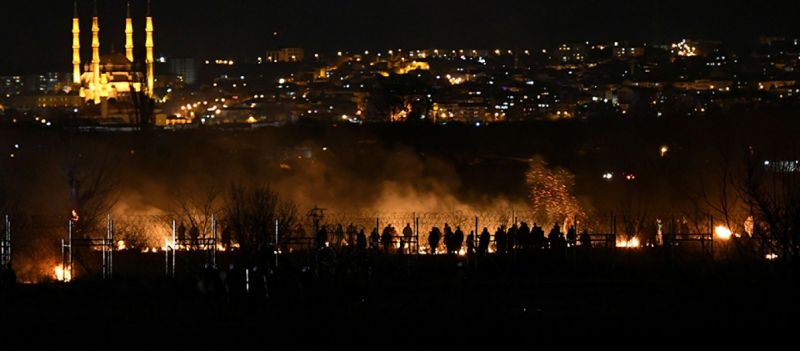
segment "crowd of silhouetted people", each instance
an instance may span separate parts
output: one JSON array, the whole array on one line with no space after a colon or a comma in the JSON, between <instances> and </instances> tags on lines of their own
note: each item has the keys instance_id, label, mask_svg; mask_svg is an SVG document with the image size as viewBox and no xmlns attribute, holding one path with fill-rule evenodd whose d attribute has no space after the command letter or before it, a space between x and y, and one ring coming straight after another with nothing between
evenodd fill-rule
<instances>
[{"instance_id":1,"label":"crowd of silhouetted people","mask_svg":"<svg viewBox=\"0 0 800 351\"><path fill-rule=\"evenodd\" d=\"M314 238L314 246L319 249L328 247L339 248L353 248L358 251L388 254L406 254L414 252L421 252L431 254L483 254L496 253L501 254L519 251L562 249L578 247L591 248L594 241L586 228L579 234L575 226L569 226L565 233L559 223L554 224L549 231L537 224L530 226L525 222L507 227L503 225L497 228L492 234L487 226L479 234L472 230L467 234L460 226L452 227L445 222L443 229L437 226L433 227L427 235L427 248L421 248L419 233L408 222L400 232L390 223L379 232L378 227L374 227L368 236L364 228L358 228L352 224L346 227L340 225L320 227ZM295 229L296 235L303 236L304 230L299 226ZM604 237L602 245L609 244Z\"/></svg>"}]
</instances>

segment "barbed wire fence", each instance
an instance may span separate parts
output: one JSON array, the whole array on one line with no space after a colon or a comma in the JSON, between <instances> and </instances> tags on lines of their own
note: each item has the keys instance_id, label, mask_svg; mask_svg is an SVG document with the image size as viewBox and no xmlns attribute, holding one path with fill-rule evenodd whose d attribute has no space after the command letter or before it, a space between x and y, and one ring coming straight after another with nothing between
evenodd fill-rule
<instances>
[{"instance_id":1,"label":"barbed wire fence","mask_svg":"<svg viewBox=\"0 0 800 351\"><path fill-rule=\"evenodd\" d=\"M446 224L455 229L460 228L465 234L474 233L477 238L485 228L491 235L491 244L494 249L496 230L501 227L507 228L525 223L531 226L535 224L547 230L552 222L562 233L573 227L575 232L585 232L592 237L592 246L613 248L637 236L643 246L699 244L704 251L712 252L714 239L714 219L694 220L681 215L645 218L653 227L645 231L627 232L624 227L644 227L639 224L634 225L618 223L618 216L613 213L602 216L564 217L556 219L543 218L532 211L518 211L513 208L493 211L409 212L384 213L375 211L349 212L325 212L322 217L298 216L294 228L282 231L276 226L262 233L276 249L275 253L312 252L319 247L313 228L327 228L331 247L338 250L355 244L348 229L354 228L358 231L382 233L387 226L392 225L398 230L392 240L393 248L399 248L403 240L409 254L434 254L428 243L428 235L434 227L443 228ZM107 221L81 231L81 237L70 237L71 218L47 216L33 216L10 218L0 223L4 264L10 264L12 253L37 251L36 258L47 256L43 251L51 252L49 262L61 262L62 280L75 269L84 274L95 274L102 270L102 277L113 277L113 254L120 251L147 254L165 254L165 274L174 276L176 259L186 252L203 252L206 256L206 264L215 263L217 251L236 250L235 244L231 247L223 247L219 242L224 221L208 220L214 224L197 228L197 238L179 238L176 233L176 224L180 221L172 215L153 216L123 216L109 217ZM408 225L413 231L412 239L403 236L402 229ZM19 239L12 242L19 244L12 252L11 228ZM60 261L58 255L59 242L63 240ZM444 252L442 242L435 252ZM101 256L100 261L93 256ZM62 258L68 254L70 259Z\"/></svg>"}]
</instances>

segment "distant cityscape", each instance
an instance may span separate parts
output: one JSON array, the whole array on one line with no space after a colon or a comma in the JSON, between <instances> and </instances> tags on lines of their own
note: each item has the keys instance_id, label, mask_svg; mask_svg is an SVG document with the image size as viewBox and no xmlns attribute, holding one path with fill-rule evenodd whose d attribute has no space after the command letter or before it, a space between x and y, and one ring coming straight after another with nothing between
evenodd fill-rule
<instances>
[{"instance_id":1,"label":"distant cityscape","mask_svg":"<svg viewBox=\"0 0 800 351\"><path fill-rule=\"evenodd\" d=\"M100 54L97 13L92 18L92 61L81 58L81 17L76 8L73 23L73 58L71 74L65 61L64 71L0 77L0 122L51 126L68 120L91 125L133 125L141 122L143 105L137 94L151 98L155 105L143 114L159 127L218 125L265 126L304 123L331 125L394 122L417 122L437 124L461 123L479 126L495 123L546 120L582 120L600 118L648 118L693 117L732 111L793 110L800 107L798 77L800 66L800 38L763 37L747 48L734 48L718 41L685 39L675 43L589 42L570 43L544 48L381 50L313 52L298 47L267 50L259 57L174 57L154 54L154 29L149 7L145 28L147 39L143 60L135 56L133 39L134 23L129 10L125 23L125 53Z\"/></svg>"}]
</instances>

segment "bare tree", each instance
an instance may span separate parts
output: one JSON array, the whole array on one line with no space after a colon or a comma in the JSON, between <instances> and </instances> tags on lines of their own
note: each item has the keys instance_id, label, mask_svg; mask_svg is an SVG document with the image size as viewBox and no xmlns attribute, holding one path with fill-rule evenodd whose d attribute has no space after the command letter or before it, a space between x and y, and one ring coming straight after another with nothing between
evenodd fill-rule
<instances>
[{"instance_id":1,"label":"bare tree","mask_svg":"<svg viewBox=\"0 0 800 351\"><path fill-rule=\"evenodd\" d=\"M214 188L206 188L200 187L205 191L197 192L191 192L177 191L174 196L175 202L172 218L176 219L180 223L187 223L192 227L198 228L201 237L206 237L213 233L213 227L212 218L217 217L221 214L221 206L220 191Z\"/></svg>"},{"instance_id":2,"label":"bare tree","mask_svg":"<svg viewBox=\"0 0 800 351\"><path fill-rule=\"evenodd\" d=\"M737 186L737 178L742 172L741 162L734 162L735 158L729 147L721 148L718 159L708 165L701 171L696 174L696 186L688 194L698 218L704 225L710 218L720 219L724 225L732 230L739 231L744 226L744 222L747 217L744 201Z\"/></svg>"},{"instance_id":3,"label":"bare tree","mask_svg":"<svg viewBox=\"0 0 800 351\"><path fill-rule=\"evenodd\" d=\"M148 239L147 229L146 225L141 218L132 219L131 217L126 220L114 222L114 232L116 240L123 242L126 249L146 249L150 243Z\"/></svg>"},{"instance_id":4,"label":"bare tree","mask_svg":"<svg viewBox=\"0 0 800 351\"><path fill-rule=\"evenodd\" d=\"M65 166L65 171L69 189L70 210L74 212L70 215L74 223L73 234L77 237L85 237L103 223L105 218L118 201L118 195L115 191L118 183L116 168L110 157L106 155L93 158L79 152L69 157Z\"/></svg>"},{"instance_id":5,"label":"bare tree","mask_svg":"<svg viewBox=\"0 0 800 351\"><path fill-rule=\"evenodd\" d=\"M746 205L752 211L754 219L754 237L762 248L768 250L767 254L778 254L782 261L790 266L796 259L800 250L798 246L800 242L800 162L792 161L768 162L754 153L748 159L743 180L738 186Z\"/></svg>"},{"instance_id":6,"label":"bare tree","mask_svg":"<svg viewBox=\"0 0 800 351\"><path fill-rule=\"evenodd\" d=\"M235 239L240 246L240 250L246 258L265 257L270 244L274 239L276 227L276 221L279 238L284 238L297 221L297 208L294 203L282 199L277 192L266 186L247 186L235 183L229 190L223 212L224 221L231 227Z\"/></svg>"}]
</instances>

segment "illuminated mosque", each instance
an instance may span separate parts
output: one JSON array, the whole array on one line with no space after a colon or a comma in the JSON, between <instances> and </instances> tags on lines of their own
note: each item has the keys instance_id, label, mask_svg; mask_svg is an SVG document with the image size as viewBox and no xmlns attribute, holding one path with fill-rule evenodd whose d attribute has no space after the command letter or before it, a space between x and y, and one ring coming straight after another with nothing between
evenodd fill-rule
<instances>
[{"instance_id":1,"label":"illuminated mosque","mask_svg":"<svg viewBox=\"0 0 800 351\"><path fill-rule=\"evenodd\" d=\"M154 85L154 42L153 38L154 30L150 1L148 0L145 28L146 35L145 46L145 60L146 72L142 73L136 70L134 54L134 28L131 13L130 1L127 2L127 14L125 20L125 53L100 54L100 27L96 0L94 2L94 9L91 28L92 34L92 56L91 61L82 67L80 32L80 20L76 0L72 27L73 41L73 84L79 87L79 94L85 104L101 105L100 113L103 118L108 118L108 100L118 101L125 97L130 97L132 93L144 92L148 97L153 97Z\"/></svg>"}]
</instances>

